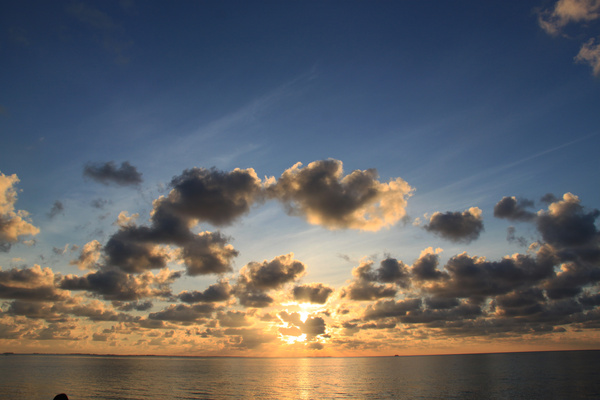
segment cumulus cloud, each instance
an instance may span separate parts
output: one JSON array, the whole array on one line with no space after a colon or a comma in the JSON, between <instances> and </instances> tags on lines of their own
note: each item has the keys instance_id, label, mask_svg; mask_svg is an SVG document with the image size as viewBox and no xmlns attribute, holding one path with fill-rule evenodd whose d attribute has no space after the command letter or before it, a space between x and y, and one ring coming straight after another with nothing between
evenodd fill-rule
<instances>
[{"instance_id":1,"label":"cumulus cloud","mask_svg":"<svg viewBox=\"0 0 600 400\"><path fill-rule=\"evenodd\" d=\"M35 301L47 301L60 300L65 298L68 295L55 286L55 282L56 276L50 268L43 268L37 264L30 268L15 268L5 271L0 269L0 298Z\"/></svg>"},{"instance_id":2,"label":"cumulus cloud","mask_svg":"<svg viewBox=\"0 0 600 400\"><path fill-rule=\"evenodd\" d=\"M179 294L178 297L181 301L191 304L203 302L216 302L227 301L231 296L233 288L227 280L222 280L217 283L210 285L205 291L184 291Z\"/></svg>"},{"instance_id":3,"label":"cumulus cloud","mask_svg":"<svg viewBox=\"0 0 600 400\"><path fill-rule=\"evenodd\" d=\"M252 325L252 321L249 320L245 312L236 311L232 311L219 311L217 314L217 319L221 327L231 328L235 328Z\"/></svg>"},{"instance_id":4,"label":"cumulus cloud","mask_svg":"<svg viewBox=\"0 0 600 400\"><path fill-rule=\"evenodd\" d=\"M25 210L15 210L15 204L17 200L17 191L14 186L19 182L17 175L5 175L0 172L0 251L8 252L13 244L18 243L20 236L35 235L39 234L39 229L30 223L28 219L29 215Z\"/></svg>"},{"instance_id":5,"label":"cumulus cloud","mask_svg":"<svg viewBox=\"0 0 600 400\"><path fill-rule=\"evenodd\" d=\"M119 231L112 235L105 247L108 264L116 266L127 272L139 272L150 269L161 268L175 256L186 264L188 275L219 274L231 271L233 259L239 254L228 242L229 238L218 232L203 232L195 235L191 230L198 222L206 222L216 225L228 225L241 216L247 213L254 202L259 201L262 195L262 184L253 169L225 172L212 169L195 168L187 170L172 179L170 193L154 201L150 226L134 226L132 219L125 214L120 214ZM181 247L176 254L171 255L162 245L175 245Z\"/></svg>"},{"instance_id":6,"label":"cumulus cloud","mask_svg":"<svg viewBox=\"0 0 600 400\"><path fill-rule=\"evenodd\" d=\"M537 217L535 213L527 210L527 208L533 207L534 202L526 199L521 199L517 200L515 196L507 197L502 198L494 207L494 217L502 218L514 221L530 221Z\"/></svg>"},{"instance_id":7,"label":"cumulus cloud","mask_svg":"<svg viewBox=\"0 0 600 400\"><path fill-rule=\"evenodd\" d=\"M253 262L246 264L240 271L234 290L235 294L242 305L250 307L264 307L269 305L274 300L265 293L274 289L279 289L286 284L294 281L301 277L305 272L305 265L301 262L293 258L294 254L290 253L276 257L270 261L265 260L261 263Z\"/></svg>"},{"instance_id":8,"label":"cumulus cloud","mask_svg":"<svg viewBox=\"0 0 600 400\"><path fill-rule=\"evenodd\" d=\"M121 163L120 167L117 167L114 161L110 161L105 163L89 163L84 166L83 175L93 180L101 183L105 185L115 184L121 186L139 185L142 181L142 175L136 168L126 161Z\"/></svg>"},{"instance_id":9,"label":"cumulus cloud","mask_svg":"<svg viewBox=\"0 0 600 400\"><path fill-rule=\"evenodd\" d=\"M596 0L559 0L555 5L553 10L545 10L540 13L538 19L540 26L548 33L554 35L558 34L568 24L573 23L588 22L600 18L600 1Z\"/></svg>"},{"instance_id":10,"label":"cumulus cloud","mask_svg":"<svg viewBox=\"0 0 600 400\"><path fill-rule=\"evenodd\" d=\"M156 275L149 271L136 275L124 273L123 271L115 269L102 269L82 276L72 275L66 275L60 281L58 286L62 289L76 291L85 291L102 298L106 300L127 301L134 301L146 298L152 298L156 297L169 298L172 296L171 285L175 279L180 277L179 272L172 272L167 269L162 270Z\"/></svg>"},{"instance_id":11,"label":"cumulus cloud","mask_svg":"<svg viewBox=\"0 0 600 400\"><path fill-rule=\"evenodd\" d=\"M150 313L148 317L149 319L154 320L176 322L187 323L196 322L201 319L210 317L215 310L214 306L211 304L199 304L195 305L177 304L179 305L172 304L158 312Z\"/></svg>"},{"instance_id":12,"label":"cumulus cloud","mask_svg":"<svg viewBox=\"0 0 600 400\"><path fill-rule=\"evenodd\" d=\"M121 211L118 216L116 221L115 224L122 228L126 228L135 226L136 225L136 221L139 217L139 213L135 213L131 215L126 211Z\"/></svg>"},{"instance_id":13,"label":"cumulus cloud","mask_svg":"<svg viewBox=\"0 0 600 400\"><path fill-rule=\"evenodd\" d=\"M431 217L428 224L423 228L448 240L455 242L461 242L468 243L477 239L484 229L483 225L482 212L478 207L472 207L462 213L458 212L449 212L443 213L439 212L435 212Z\"/></svg>"},{"instance_id":14,"label":"cumulus cloud","mask_svg":"<svg viewBox=\"0 0 600 400\"><path fill-rule=\"evenodd\" d=\"M393 258L387 258L381 261L377 269L373 269L373 261L367 261L363 262L352 271L354 278L350 285L342 289L341 294L342 297L347 297L352 300L366 301L388 297L393 297L396 295L398 288L406 288L410 285L409 272L404 263Z\"/></svg>"},{"instance_id":15,"label":"cumulus cloud","mask_svg":"<svg viewBox=\"0 0 600 400\"><path fill-rule=\"evenodd\" d=\"M600 76L600 43L596 44L594 38L590 38L587 42L583 44L578 54L576 55L575 60L577 62L587 64L592 67L593 73L596 76Z\"/></svg>"},{"instance_id":16,"label":"cumulus cloud","mask_svg":"<svg viewBox=\"0 0 600 400\"><path fill-rule=\"evenodd\" d=\"M305 334L310 338L321 335L326 334L326 325L324 320L322 317L310 316L303 322L299 313L289 313L285 311L281 311L278 315L282 322L286 323L285 327L280 328L280 333L290 336L298 336Z\"/></svg>"},{"instance_id":17,"label":"cumulus cloud","mask_svg":"<svg viewBox=\"0 0 600 400\"><path fill-rule=\"evenodd\" d=\"M433 283L426 290L433 295L444 297L471 298L475 300L506 293L520 287L527 287L537 284L554 275L555 258L543 252L539 252L537 257L519 254L505 257L499 261L489 261L482 257L473 256L463 253L453 257L446 263L444 270L448 275L441 280Z\"/></svg>"},{"instance_id":18,"label":"cumulus cloud","mask_svg":"<svg viewBox=\"0 0 600 400\"><path fill-rule=\"evenodd\" d=\"M197 220L210 223L217 226L229 225L242 215L248 213L252 204L261 199L262 193L262 185L260 180L253 169L236 169L230 172L219 171L215 169L194 168L186 170L180 175L173 178L170 185L172 189L168 196L155 201L155 213L153 217L155 221L164 215L173 215L188 221Z\"/></svg>"},{"instance_id":19,"label":"cumulus cloud","mask_svg":"<svg viewBox=\"0 0 600 400\"><path fill-rule=\"evenodd\" d=\"M317 304L326 304L328 297L332 294L334 290L330 287L321 283L313 283L309 284L306 284L293 287L293 296L295 301L302 302L312 303Z\"/></svg>"},{"instance_id":20,"label":"cumulus cloud","mask_svg":"<svg viewBox=\"0 0 600 400\"><path fill-rule=\"evenodd\" d=\"M420 257L413 264L411 268L411 275L418 281L435 281L446 277L445 273L438 269L439 261L439 252L442 250L435 251L430 247L421 252Z\"/></svg>"},{"instance_id":21,"label":"cumulus cloud","mask_svg":"<svg viewBox=\"0 0 600 400\"><path fill-rule=\"evenodd\" d=\"M567 25L579 23L585 24L600 18L600 0L559 0L552 11L546 10L540 12L538 20L541 27L548 33L552 35L557 35L563 31ZM595 39L591 38L582 45L579 52L574 58L576 62L590 65L595 76L600 76L600 44L595 44Z\"/></svg>"},{"instance_id":22,"label":"cumulus cloud","mask_svg":"<svg viewBox=\"0 0 600 400\"><path fill-rule=\"evenodd\" d=\"M596 219L600 216L600 211L595 209L586 213L578 197L570 193L565 193L562 200L558 200L550 204L547 211L539 211L537 218L537 227L543 238L546 242L555 246L564 247L568 247L590 245L597 246L598 236L598 231L595 224Z\"/></svg>"},{"instance_id":23,"label":"cumulus cloud","mask_svg":"<svg viewBox=\"0 0 600 400\"><path fill-rule=\"evenodd\" d=\"M187 274L191 276L210 274L220 274L232 271L231 264L238 253L231 245L226 243L229 239L218 232L203 232L199 234L191 237L182 247L181 258L184 262L187 268Z\"/></svg>"},{"instance_id":24,"label":"cumulus cloud","mask_svg":"<svg viewBox=\"0 0 600 400\"><path fill-rule=\"evenodd\" d=\"M414 190L400 177L383 184L377 180L378 176L376 169L356 170L344 177L341 161L330 159L312 162L303 169L300 162L284 172L276 183L271 182L267 189L268 195L281 201L286 207L289 214L302 216L311 224L322 225L330 229L357 229L369 231L375 231L394 224L406 216L407 199Z\"/></svg>"},{"instance_id":25,"label":"cumulus cloud","mask_svg":"<svg viewBox=\"0 0 600 400\"><path fill-rule=\"evenodd\" d=\"M98 240L93 240L93 241L86 243L81 250L80 254L78 258L70 261L69 265L77 265L80 270L99 269L99 261L101 257L101 244Z\"/></svg>"}]
</instances>

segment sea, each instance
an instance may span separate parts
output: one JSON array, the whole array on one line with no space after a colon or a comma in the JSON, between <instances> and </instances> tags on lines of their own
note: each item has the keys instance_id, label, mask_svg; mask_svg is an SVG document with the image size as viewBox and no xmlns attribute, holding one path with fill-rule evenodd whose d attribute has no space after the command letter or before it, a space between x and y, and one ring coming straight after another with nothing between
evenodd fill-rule
<instances>
[{"instance_id":1,"label":"sea","mask_svg":"<svg viewBox=\"0 0 600 400\"><path fill-rule=\"evenodd\" d=\"M169 399L512 399L600 399L600 351L563 351L551 352L393 357L313 358L161 357L153 356L36 355L0 355L0 399L52 400L56 394L65 392L71 400L96 399L160 400Z\"/></svg>"}]
</instances>

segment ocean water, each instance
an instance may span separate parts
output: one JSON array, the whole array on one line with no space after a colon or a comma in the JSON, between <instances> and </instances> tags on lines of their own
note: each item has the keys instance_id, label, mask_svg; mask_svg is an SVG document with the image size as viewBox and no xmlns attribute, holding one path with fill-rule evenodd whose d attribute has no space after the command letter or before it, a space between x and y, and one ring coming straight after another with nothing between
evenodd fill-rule
<instances>
[{"instance_id":1,"label":"ocean water","mask_svg":"<svg viewBox=\"0 0 600 400\"><path fill-rule=\"evenodd\" d=\"M72 400L93 399L127 399L131 400L186 399L512 399L600 399L600 351L553 352L464 355L401 357L345 358L197 358L175 357L122 357L100 356L10 355L0 356L0 399L52 400L55 394L65 391Z\"/></svg>"}]
</instances>

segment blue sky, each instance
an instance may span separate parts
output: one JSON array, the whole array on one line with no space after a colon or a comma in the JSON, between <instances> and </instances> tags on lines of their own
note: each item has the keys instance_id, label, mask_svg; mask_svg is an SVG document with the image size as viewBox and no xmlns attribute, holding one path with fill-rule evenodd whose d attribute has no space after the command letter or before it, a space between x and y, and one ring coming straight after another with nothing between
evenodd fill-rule
<instances>
[{"instance_id":1,"label":"blue sky","mask_svg":"<svg viewBox=\"0 0 600 400\"><path fill-rule=\"evenodd\" d=\"M14 283L8 271L33 271L34 265L50 269L56 296L45 299L2 293L2 349L44 350L73 341L82 351L205 354L216 346L224 353L263 354L276 347L286 354L379 354L394 346L420 349L413 352L454 352L543 348L597 347L597 332L572 321L595 321L598 287L594 272L579 283L571 300L583 308L554 324L548 335L530 335L537 320L493 348L490 333L477 333L477 346L444 343L451 331L388 316L377 330L359 326L373 316L359 313L384 302L455 296L455 308L474 303L472 295L449 294L431 282L418 281L415 264L427 247L439 258L438 269L463 252L492 261L517 253L538 259L545 244L557 254L566 252L566 242L554 240L538 211L572 225L552 225L554 229L588 229L584 245L598 250L599 171L600 73L600 4L595 0L522 1L518 2L366 1L157 2L31 1L4 3L1 9L0 165L5 193L15 194L2 203L4 221L21 221L23 230L14 238L4 234L0 263L7 288ZM238 253L221 272L193 274L181 257L182 242L144 239L142 244L167 253L165 269L146 267L133 271L113 260L107 243L126 232L137 237L147 228L158 236L156 210L178 208L176 178L195 167L229 174L237 168L255 171L262 195L244 193L248 208L220 223L197 215L183 218L193 234L208 231L223 235ZM267 307L243 304L241 269L291 253L303 266L303 272L271 290L289 294L300 284L321 283L333 292L308 318L326 327L318 334L281 316L281 312L298 312L301 303L277 299ZM393 199L396 212L387 223L365 231L354 211L342 212L342 203L355 201L363 187L338 195L307 185L295 192L283 185L283 173L300 162L297 172L344 166L340 179L354 171L378 171L367 179L377 199ZM161 294L139 294L126 301L152 302L151 308L129 309L97 288L78 286L65 278L119 270L131 279L179 270ZM525 288L519 286L483 295L475 321L508 323L509 315L494 308L507 296L523 296L526 289L541 293L542 315L563 300L550 293L570 259L557 258L553 272ZM368 301L352 297L353 269L372 261L373 269L389 258L404 262L413 279L410 284L369 279L374 293ZM232 284L231 298L210 304L212 313L184 321L159 314L170 307L184 306L179 293L203 290L224 279ZM528 217L500 216L499 201L513 195ZM150 319L163 325L136 329L136 345L123 345L117 325L132 330ZM87 243L95 243L96 265L78 268L76 261ZM74 304L114 315L100 321L73 309ZM232 332L219 316L229 311L245 321ZM294 327L307 330L303 341L281 332ZM115 223L120 213L138 214L136 222ZM272 332L274 340L256 343L256 332ZM408 186L385 196L397 178ZM600 269L598 261L584 259L585 268ZM423 305L418 312L454 310ZM192 328L199 332L193 340L181 333ZM27 302L39 312L18 311ZM395 290L392 297L381 292L386 284ZM407 339L413 327L423 334ZM381 203L368 203L387 215ZM208 172L198 178L219 180ZM552 206L572 214L552 213ZM422 335L436 338L431 344ZM287 351L280 343L292 343Z\"/></svg>"}]
</instances>

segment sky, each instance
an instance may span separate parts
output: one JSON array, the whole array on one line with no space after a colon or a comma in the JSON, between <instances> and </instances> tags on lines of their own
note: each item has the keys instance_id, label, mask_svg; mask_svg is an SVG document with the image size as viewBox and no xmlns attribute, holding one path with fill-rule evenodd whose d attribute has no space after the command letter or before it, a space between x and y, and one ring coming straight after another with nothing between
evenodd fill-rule
<instances>
[{"instance_id":1,"label":"sky","mask_svg":"<svg viewBox=\"0 0 600 400\"><path fill-rule=\"evenodd\" d=\"M20 352L231 356L368 356L557 350L600 348L600 10L599 0L445 1L28 1L1 3L0 9L0 352Z\"/></svg>"}]
</instances>

